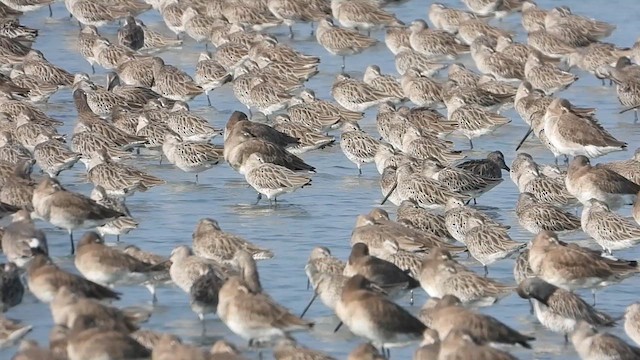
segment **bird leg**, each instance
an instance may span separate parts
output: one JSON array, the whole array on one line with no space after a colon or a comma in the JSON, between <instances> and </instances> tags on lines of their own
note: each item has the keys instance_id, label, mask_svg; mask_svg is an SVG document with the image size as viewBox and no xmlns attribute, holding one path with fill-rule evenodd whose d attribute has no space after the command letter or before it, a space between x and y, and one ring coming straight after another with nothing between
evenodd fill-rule
<instances>
[{"instance_id":1,"label":"bird leg","mask_svg":"<svg viewBox=\"0 0 640 360\"><path fill-rule=\"evenodd\" d=\"M52 10L51 4L48 5L49 12L49 16L51 19L53 15Z\"/></svg>"},{"instance_id":2,"label":"bird leg","mask_svg":"<svg viewBox=\"0 0 640 360\"><path fill-rule=\"evenodd\" d=\"M294 34L293 31L292 26L289 26L289 38L292 39L294 38Z\"/></svg>"},{"instance_id":3,"label":"bird leg","mask_svg":"<svg viewBox=\"0 0 640 360\"><path fill-rule=\"evenodd\" d=\"M212 105L208 91L206 94L208 102L208 106L211 107Z\"/></svg>"},{"instance_id":4,"label":"bird leg","mask_svg":"<svg viewBox=\"0 0 640 360\"><path fill-rule=\"evenodd\" d=\"M469 138L470 149L472 150L473 149L473 145L472 140L473 139Z\"/></svg>"},{"instance_id":5,"label":"bird leg","mask_svg":"<svg viewBox=\"0 0 640 360\"><path fill-rule=\"evenodd\" d=\"M260 193L258 193L257 200L255 204L253 205L258 205L258 204L262 198L262 194Z\"/></svg>"},{"instance_id":6,"label":"bird leg","mask_svg":"<svg viewBox=\"0 0 640 360\"><path fill-rule=\"evenodd\" d=\"M484 267L484 276L485 278L488 277L488 268L485 264L483 267Z\"/></svg>"},{"instance_id":7,"label":"bird leg","mask_svg":"<svg viewBox=\"0 0 640 360\"><path fill-rule=\"evenodd\" d=\"M342 66L341 68L343 74L345 71L345 56L342 56Z\"/></svg>"},{"instance_id":8,"label":"bird leg","mask_svg":"<svg viewBox=\"0 0 640 360\"><path fill-rule=\"evenodd\" d=\"M343 323L341 320L334 330L334 334L335 333L342 327Z\"/></svg>"},{"instance_id":9,"label":"bird leg","mask_svg":"<svg viewBox=\"0 0 640 360\"><path fill-rule=\"evenodd\" d=\"M410 305L413 305L414 303L414 291L412 290L410 290Z\"/></svg>"},{"instance_id":10,"label":"bird leg","mask_svg":"<svg viewBox=\"0 0 640 360\"><path fill-rule=\"evenodd\" d=\"M312 20L310 23L311 30L310 32L310 36L313 36L314 34L314 24Z\"/></svg>"},{"instance_id":11,"label":"bird leg","mask_svg":"<svg viewBox=\"0 0 640 360\"><path fill-rule=\"evenodd\" d=\"M398 185L397 181L396 181L391 189L388 193L383 199L380 205L384 205L384 204L396 189Z\"/></svg>"},{"instance_id":12,"label":"bird leg","mask_svg":"<svg viewBox=\"0 0 640 360\"><path fill-rule=\"evenodd\" d=\"M197 185L199 181L198 174L195 175L196 179L196 183Z\"/></svg>"},{"instance_id":13,"label":"bird leg","mask_svg":"<svg viewBox=\"0 0 640 360\"><path fill-rule=\"evenodd\" d=\"M518 151L523 144L533 131L533 129L531 126L525 135L522 139L517 146L515 150Z\"/></svg>"},{"instance_id":14,"label":"bird leg","mask_svg":"<svg viewBox=\"0 0 640 360\"><path fill-rule=\"evenodd\" d=\"M75 249L73 237L72 230L68 230L70 239L71 251L71 255L74 255L75 251Z\"/></svg>"}]
</instances>

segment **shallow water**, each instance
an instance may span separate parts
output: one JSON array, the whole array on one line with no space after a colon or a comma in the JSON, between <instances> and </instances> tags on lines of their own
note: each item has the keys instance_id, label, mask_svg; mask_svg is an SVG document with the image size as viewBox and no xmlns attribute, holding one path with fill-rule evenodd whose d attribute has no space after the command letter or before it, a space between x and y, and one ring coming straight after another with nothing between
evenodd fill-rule
<instances>
[{"instance_id":1,"label":"shallow water","mask_svg":"<svg viewBox=\"0 0 640 360\"><path fill-rule=\"evenodd\" d=\"M328 246L338 258L348 257L350 234L357 214L367 212L381 201L377 172L373 165L365 166L362 176L358 176L357 169L341 153L339 145L322 151L305 154L303 159L317 168L312 186L283 198L277 209L270 208L264 203L254 207L255 193L244 181L243 177L224 164L200 174L199 184L194 183L194 175L186 174L166 163L159 165L156 157L140 156L135 165L167 180L167 184L128 199L128 205L134 217L140 221L140 227L122 239L126 242L167 256L175 246L191 243L191 234L197 221L205 216L217 219L223 229L238 234L259 245L274 249L275 259L259 262L259 269L264 287L269 294L296 313L301 311L312 294L306 290L306 278L303 270L309 253L314 246ZM207 334L203 337L198 319L189 308L187 295L175 286L158 289L159 301L150 320L144 327L174 333L189 341L208 346L222 336L245 348L245 342L231 333L219 319L210 315L206 319ZM50 19L45 8L20 19L25 24L42 30L34 47L41 50L50 61L74 72L91 72L88 63L78 54L75 43L78 31L77 23L69 20L63 4L59 2L54 5L54 17ZM532 351L515 347L508 349L522 359L577 359L573 347L564 345L563 337L543 329L529 312L527 303L514 294L492 307L481 310L521 331L537 337ZM614 87L601 87L599 81L586 73L578 72L582 79L560 95L578 105L598 108L598 118L615 137L627 141L632 149L638 146L640 124L634 124L632 113L620 115ZM598 1L600 0L566 1L574 12L617 24L618 28L608 40L622 46L631 46L640 32L635 20L640 16L640 6L626 0ZM308 316L318 324L312 333L295 335L301 343L312 348L321 349L338 358L343 358L362 340L354 337L344 328L334 335L336 317L318 302L311 309ZM297 24L293 45L304 52L322 57L321 72L307 84L319 97L330 98L329 91L335 75L340 69L341 58L330 55L309 36L309 25ZM506 175L506 181L479 200L478 206L512 227L510 234L513 239L524 242L531 239L531 235L518 226L513 212L518 192ZM512 109L505 113L514 121L490 135L474 141L475 148L468 157L481 157L491 150L502 150L509 165L515 155L513 150L527 127ZM49 308L27 293L22 304L8 312L7 316L20 319L34 327L30 337L46 344L51 323ZM629 303L640 300L638 289L640 279L636 277L598 292L598 308L618 317ZM189 103L192 110L208 118L211 123L222 127L232 110L244 108L233 96L229 86L211 95L214 108L207 107L204 95ZM381 44L347 60L347 70L353 77L360 77L368 64L378 64L384 73L395 73L392 54ZM65 122L62 131L70 133L75 122L75 113L69 89L55 95L43 109L50 115ZM40 221L38 225L46 230L51 252L66 269L73 269L67 234ZM205 47L188 39L182 49L161 53L165 61L193 73L198 55ZM404 22L426 17L427 1L414 0L389 8ZM118 288L124 295L118 306L149 305L150 296L144 287L134 286ZM62 183L73 190L88 194L91 188L85 179L83 166L77 166L61 176ZM513 260L504 260L490 267L490 276L512 284ZM553 160L552 155L534 141L528 141L521 150L531 153L537 161L549 163ZM524 41L519 15L511 15L500 23L501 27L517 32L517 40ZM155 11L141 15L144 22L169 33ZM415 313L426 300L426 295L419 290L414 307L407 299L399 302ZM366 131L375 132L375 109L371 109L361 123ZM415 347L391 350L394 359L410 359ZM608 155L600 160L607 161L629 158L633 150ZM119 25L113 24L100 29L100 33L114 39ZM292 42L286 36L288 30L282 27L272 30L285 43ZM616 254L631 259L639 258L638 248ZM467 140L453 137L459 149L467 149ZM560 5L555 1L540 1L539 5L545 8ZM0 358L7 359L16 349L0 350ZM97 69L96 82L104 83L105 71ZM472 60L466 55L460 61L472 67ZM578 233L569 238L586 240L586 235ZM624 337L623 329L619 326L611 331ZM443 1L449 5L463 7L458 1ZM394 206L385 206L393 218L395 214ZM385 34L380 31L373 35L382 40ZM477 264L470 264L477 270L482 271Z\"/></svg>"}]
</instances>

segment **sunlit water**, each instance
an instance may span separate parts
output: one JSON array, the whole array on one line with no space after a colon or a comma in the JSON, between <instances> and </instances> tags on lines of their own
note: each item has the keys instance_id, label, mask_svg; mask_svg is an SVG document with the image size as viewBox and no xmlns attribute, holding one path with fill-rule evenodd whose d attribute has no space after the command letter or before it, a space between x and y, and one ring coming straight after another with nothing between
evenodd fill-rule
<instances>
[{"instance_id":1,"label":"sunlit water","mask_svg":"<svg viewBox=\"0 0 640 360\"><path fill-rule=\"evenodd\" d=\"M316 246L328 246L337 257L346 258L349 252L349 239L356 215L367 212L381 201L377 172L373 166L365 166L362 177L336 146L322 151L305 154L303 159L317 168L312 185L282 199L278 209L271 209L265 203L254 207L255 192L225 163L201 174L199 184L195 184L193 175L184 173L169 164L158 165L157 157L138 157L135 165L166 180L167 184L129 198L128 205L134 217L140 221L140 227L123 238L124 242L165 255L178 245L190 245L193 228L200 217L216 218L223 228L262 246L274 249L275 259L258 263L263 286L269 294L296 313L301 311L312 294L306 290L306 280L303 269L310 250ZM221 321L211 314L206 318L206 335L202 336L199 321L189 308L187 295L175 286L158 289L159 301L146 328L175 333L187 341L208 346L222 336L246 349L245 341L232 334ZM68 14L62 3L56 3L52 20L45 9L24 16L21 20L26 25L42 29L34 47L41 50L50 61L74 72L91 72L90 67L76 50L77 22L68 20ZM529 312L528 303L514 294L492 307L481 310L521 331L536 336L533 351L515 347L508 349L522 359L577 359L573 347L565 345L562 336L543 329ZM632 113L620 114L614 87L602 87L598 81L587 73L579 72L580 80L561 95L579 106L597 107L599 120L616 137L627 141L631 149L637 148L640 135L640 124L634 124ZM631 46L640 32L636 21L640 15L640 6L628 0L566 2L574 12L616 24L618 28L608 40L622 46ZM344 327L334 335L337 318L318 302L307 315L317 322L315 329L309 334L296 334L296 338L304 345L325 351L337 358L344 358L362 339L354 338ZM327 100L335 74L340 70L341 58L329 55L310 35L307 23L295 26L296 37L293 42L286 37L288 30L283 27L271 30L283 41L306 53L322 57L320 73L305 85ZM478 206L512 227L509 233L513 239L525 242L532 238L518 224L513 211L519 191L508 179L479 200ZM512 109L505 113L514 121L490 135L474 141L475 149L468 157L481 157L491 150L502 150L509 165L514 157L514 148L527 127ZM7 315L33 325L34 329L29 336L46 344L52 322L48 307L27 293L22 304L10 310ZM206 117L212 124L222 127L232 110L243 109L228 86L212 94L213 109L208 107L203 95L190 103L192 110ZM598 292L598 308L616 316L621 315L628 304L639 299L639 278L633 278ZM377 46L347 60L347 73L359 78L368 64L378 64L384 73L395 73L393 57L382 42ZM70 90L58 92L43 109L50 115L65 122L62 132L70 133L76 120ZM40 221L37 225L46 230L52 254L64 268L74 270L72 259L67 256L69 249L67 233ZM188 39L182 49L161 53L165 61L193 73L198 56L205 46ZM414 0L401 5L388 7L407 23L416 18L426 18L428 1ZM61 175L61 182L72 190L88 194L91 188L85 178L82 165ZM150 295L142 286L117 288L124 294L118 306L149 305ZM490 275L504 282L513 283L511 259L490 266ZM543 147L530 140L522 148L540 162L550 162L554 159ZM516 33L517 41L525 41L519 15L512 15L502 21L500 26ZM141 15L144 22L169 34L156 11ZM361 123L366 131L375 132L375 110L371 109ZM419 291L414 307L406 299L399 303L416 313L427 297ZM415 347L392 350L394 359L410 359ZM100 33L114 40L118 25L114 24L100 28ZM602 161L629 158L633 151L608 154ZM629 259L638 258L638 249L632 249L618 254ZM466 139L452 137L459 149L467 149ZM538 1L543 8L561 5L557 1ZM105 71L99 70L93 78L99 83L104 83ZM0 350L0 358L7 359L16 349ZM467 55L459 60L473 68L471 59ZM463 7L458 1L443 1L449 5ZM385 206L393 218L396 212L393 206ZM624 336L619 325L611 331ZM576 234L571 238L586 239L585 234ZM469 263L475 270L481 270L477 263ZM383 41L384 32L373 35Z\"/></svg>"}]
</instances>

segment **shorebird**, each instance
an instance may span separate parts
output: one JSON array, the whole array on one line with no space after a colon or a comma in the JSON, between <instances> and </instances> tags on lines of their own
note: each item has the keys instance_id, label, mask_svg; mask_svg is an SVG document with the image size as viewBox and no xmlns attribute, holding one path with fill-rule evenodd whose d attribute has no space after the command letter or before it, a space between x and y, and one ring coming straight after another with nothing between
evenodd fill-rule
<instances>
[{"instance_id":1,"label":"shorebird","mask_svg":"<svg viewBox=\"0 0 640 360\"><path fill-rule=\"evenodd\" d=\"M334 55L342 56L342 69L344 72L345 66L345 56L357 54L376 44L377 40L365 36L354 30L341 28L337 27L330 18L324 18L319 21L316 33L316 38L319 44L323 46L327 51Z\"/></svg>"},{"instance_id":2,"label":"shorebird","mask_svg":"<svg viewBox=\"0 0 640 360\"><path fill-rule=\"evenodd\" d=\"M183 71L171 65L166 65L162 59L158 57L154 57L152 63L153 74L154 78L152 90L169 99L179 101L188 101L201 94L203 90L191 77Z\"/></svg>"},{"instance_id":3,"label":"shorebird","mask_svg":"<svg viewBox=\"0 0 640 360\"><path fill-rule=\"evenodd\" d=\"M390 75L383 75L378 65L368 65L363 76L363 82L371 86L382 93L384 93L391 97L396 99L396 101L400 101L405 97L401 86L397 79Z\"/></svg>"},{"instance_id":4,"label":"shorebird","mask_svg":"<svg viewBox=\"0 0 640 360\"><path fill-rule=\"evenodd\" d=\"M75 257L74 263L79 272L87 279L105 286L113 286L118 283L136 282L145 284L145 285L152 295L154 304L157 300L153 282L153 265L142 261L122 251L104 244L104 240L96 232L86 232L78 243L78 251Z\"/></svg>"},{"instance_id":5,"label":"shorebird","mask_svg":"<svg viewBox=\"0 0 640 360\"><path fill-rule=\"evenodd\" d=\"M343 275L347 277L358 275L365 277L368 281L384 290L392 298L400 296L418 287L419 283L416 279L404 272L408 269L403 270L393 263L374 256L370 255L368 246L363 243L355 243L352 247L349 259L343 271Z\"/></svg>"},{"instance_id":6,"label":"shorebird","mask_svg":"<svg viewBox=\"0 0 640 360\"><path fill-rule=\"evenodd\" d=\"M119 28L117 33L118 39L119 44L127 47L135 51L139 50L144 47L145 41L145 34L143 28L137 24L136 19L130 15L125 18L123 25Z\"/></svg>"},{"instance_id":7,"label":"shorebird","mask_svg":"<svg viewBox=\"0 0 640 360\"><path fill-rule=\"evenodd\" d=\"M557 31L564 29L574 29L593 42L609 36L616 28L616 26L604 22L578 15L573 14L567 6L556 7L548 11L545 17L545 29L550 32L557 35Z\"/></svg>"},{"instance_id":8,"label":"shorebird","mask_svg":"<svg viewBox=\"0 0 640 360\"><path fill-rule=\"evenodd\" d=\"M615 320L606 314L597 310L587 303L577 294L555 286L537 277L532 277L523 280L518 286L517 292L520 297L528 299L532 302L536 317L541 324L553 332L564 333L566 342L568 339L567 335L575 330L577 325L580 321L584 321L594 326L615 326Z\"/></svg>"},{"instance_id":9,"label":"shorebird","mask_svg":"<svg viewBox=\"0 0 640 360\"><path fill-rule=\"evenodd\" d=\"M258 260L271 259L274 255L272 251L257 246L237 235L223 231L216 220L208 218L202 218L198 223L192 235L192 247L195 255L221 263L232 259L238 250L243 250L252 255L254 259Z\"/></svg>"},{"instance_id":10,"label":"shorebird","mask_svg":"<svg viewBox=\"0 0 640 360\"><path fill-rule=\"evenodd\" d=\"M454 166L468 171L484 178L488 178L497 179L502 178L502 170L509 172L510 168L506 165L503 153L499 151L494 151L489 153L485 159L474 159L466 160Z\"/></svg>"},{"instance_id":11,"label":"shorebird","mask_svg":"<svg viewBox=\"0 0 640 360\"><path fill-rule=\"evenodd\" d=\"M529 52L529 54L524 67L524 74L527 81L531 84L533 88L543 91L545 94L550 95L563 90L567 88L578 80L578 76L562 70L558 68L554 65L549 63L543 63L541 59L541 54L536 51Z\"/></svg>"},{"instance_id":12,"label":"shorebird","mask_svg":"<svg viewBox=\"0 0 640 360\"><path fill-rule=\"evenodd\" d=\"M627 336L633 340L636 344L640 343L640 330L638 326L638 322L640 314L640 304L636 302L631 304L625 309L624 318L624 329Z\"/></svg>"},{"instance_id":13,"label":"shorebird","mask_svg":"<svg viewBox=\"0 0 640 360\"><path fill-rule=\"evenodd\" d=\"M612 170L628 179L633 182L639 184L640 182L640 147L634 153L633 157L627 160L615 161L604 163L597 164L599 167L603 167Z\"/></svg>"},{"instance_id":14,"label":"shorebird","mask_svg":"<svg viewBox=\"0 0 640 360\"><path fill-rule=\"evenodd\" d=\"M88 316L81 316L76 319L69 332L67 350L70 360L77 360L93 358L148 358L152 352L140 344L132 338L126 333L114 330L105 329L97 326L96 321Z\"/></svg>"},{"instance_id":15,"label":"shorebird","mask_svg":"<svg viewBox=\"0 0 640 360\"><path fill-rule=\"evenodd\" d=\"M512 292L513 287L502 284L492 279L478 275L452 259L451 254L445 250L434 248L430 252L423 260L422 269L419 281L422 287L430 297L437 297L441 298L447 295L455 295L464 305L481 306L489 306L495 303Z\"/></svg>"},{"instance_id":16,"label":"shorebird","mask_svg":"<svg viewBox=\"0 0 640 360\"><path fill-rule=\"evenodd\" d=\"M601 256L598 252L572 244L561 243L553 232L543 231L538 234L531 242L529 257L530 266L536 276L558 287L569 290L600 287L620 281L639 272L638 264L634 261L616 260Z\"/></svg>"},{"instance_id":17,"label":"shorebird","mask_svg":"<svg viewBox=\"0 0 640 360\"><path fill-rule=\"evenodd\" d=\"M572 46L560 38L547 32L545 29L535 30L527 34L527 44L545 56L554 59L560 59L576 51L575 47Z\"/></svg>"},{"instance_id":18,"label":"shorebird","mask_svg":"<svg viewBox=\"0 0 640 360\"><path fill-rule=\"evenodd\" d=\"M359 30L366 30L369 37L371 31L383 27L392 27L403 26L403 23L397 19L394 15L384 10L379 6L374 3L363 1L359 1L331 0L331 5L332 15L339 21L341 25L347 28Z\"/></svg>"},{"instance_id":19,"label":"shorebird","mask_svg":"<svg viewBox=\"0 0 640 360\"><path fill-rule=\"evenodd\" d=\"M404 346L421 338L426 326L412 315L394 302L375 292L370 290L371 283L362 275L355 275L348 280L343 289L341 297L336 307L336 314L345 325L356 335L368 339L375 346L380 347L383 353L387 353L390 347Z\"/></svg>"},{"instance_id":20,"label":"shorebird","mask_svg":"<svg viewBox=\"0 0 640 360\"><path fill-rule=\"evenodd\" d=\"M486 178L466 170L460 168L442 165L436 160L432 159L428 159L423 163L422 174L430 177L439 182L453 192L458 193L466 197L473 198L474 200L489 191L504 180L500 178Z\"/></svg>"},{"instance_id":21,"label":"shorebird","mask_svg":"<svg viewBox=\"0 0 640 360\"><path fill-rule=\"evenodd\" d=\"M272 143L282 147L287 147L299 144L299 140L296 138L281 132L268 125L261 123L249 120L245 113L238 111L234 111L225 125L224 132L224 139L227 140L232 131L240 131L248 133L255 137Z\"/></svg>"},{"instance_id":22,"label":"shorebird","mask_svg":"<svg viewBox=\"0 0 640 360\"><path fill-rule=\"evenodd\" d=\"M545 21L547 10L538 7L536 3L532 1L527 0L522 2L522 14L521 23L527 33L539 30L544 30Z\"/></svg>"},{"instance_id":23,"label":"shorebird","mask_svg":"<svg viewBox=\"0 0 640 360\"><path fill-rule=\"evenodd\" d=\"M586 359L590 359L608 357L613 357L621 359L634 359L640 357L640 348L630 345L620 338L614 335L604 332L598 332L592 325L584 321L580 321L576 326L576 328L571 335L571 341L576 351L581 358Z\"/></svg>"},{"instance_id":24,"label":"shorebird","mask_svg":"<svg viewBox=\"0 0 640 360\"><path fill-rule=\"evenodd\" d=\"M473 149L473 144L472 139L489 133L501 126L510 123L511 120L496 113L489 112L478 106L466 103L461 97L455 95L445 101L447 108L449 120L458 122L459 125L458 130L469 139L470 148Z\"/></svg>"},{"instance_id":25,"label":"shorebird","mask_svg":"<svg viewBox=\"0 0 640 360\"><path fill-rule=\"evenodd\" d=\"M583 117L573 112L570 103L564 99L556 98L550 104L544 116L544 132L550 142L557 150L561 154L573 156L582 155L587 156L592 158L601 156L611 152L624 150L627 146L627 144L616 139L602 127L596 119L592 117ZM575 131L576 128L581 128L580 132Z\"/></svg>"},{"instance_id":26,"label":"shorebird","mask_svg":"<svg viewBox=\"0 0 640 360\"><path fill-rule=\"evenodd\" d=\"M361 130L357 123L344 122L342 126L342 132L340 138L340 146L345 156L358 167L359 175L362 175L361 165L373 162L379 146L380 142L365 132Z\"/></svg>"},{"instance_id":27,"label":"shorebird","mask_svg":"<svg viewBox=\"0 0 640 360\"><path fill-rule=\"evenodd\" d=\"M316 287L320 276L323 274L342 275L346 264L342 261L332 255L330 250L325 247L315 247L312 251L305 266L305 272L308 278L308 283L314 288Z\"/></svg>"},{"instance_id":28,"label":"shorebird","mask_svg":"<svg viewBox=\"0 0 640 360\"><path fill-rule=\"evenodd\" d=\"M418 69L414 68L409 68L403 73L400 83L405 97L418 106L431 107L442 102L444 94L441 84L430 78L422 75Z\"/></svg>"},{"instance_id":29,"label":"shorebird","mask_svg":"<svg viewBox=\"0 0 640 360\"><path fill-rule=\"evenodd\" d=\"M589 159L586 156L578 155L571 162L565 180L566 187L569 193L574 196L583 204L587 204L591 199L595 199L605 203L612 209L616 209L625 204L632 204L635 199L636 195L640 190L640 186L615 172L606 168L597 166L592 166Z\"/></svg>"},{"instance_id":30,"label":"shorebird","mask_svg":"<svg viewBox=\"0 0 640 360\"><path fill-rule=\"evenodd\" d=\"M418 52L430 58L435 59L441 58L454 59L461 53L469 51L468 45L462 44L455 36L448 32L440 30L435 30L429 29L427 23L422 20L414 20L409 27L410 32L409 37L409 42L411 47Z\"/></svg>"},{"instance_id":31,"label":"shorebird","mask_svg":"<svg viewBox=\"0 0 640 360\"><path fill-rule=\"evenodd\" d=\"M186 103L176 102L170 112L167 113L166 123L169 129L181 137L183 141L203 143L207 143L214 137L222 133L222 129L217 129L210 124L206 119L189 111L189 107Z\"/></svg>"},{"instance_id":32,"label":"shorebird","mask_svg":"<svg viewBox=\"0 0 640 360\"><path fill-rule=\"evenodd\" d=\"M387 101L391 101L395 98L364 82L353 79L348 74L338 74L331 88L331 94L338 104L351 111L358 112L362 112L371 107Z\"/></svg>"},{"instance_id":33,"label":"shorebird","mask_svg":"<svg viewBox=\"0 0 640 360\"><path fill-rule=\"evenodd\" d=\"M310 176L295 172L284 166L268 162L265 157L258 153L252 153L247 159L244 166L246 167L245 179L258 193L258 203L264 194L271 203L272 197L277 207L277 197L283 194L293 192L300 188L311 185L312 180Z\"/></svg>"},{"instance_id":34,"label":"shorebird","mask_svg":"<svg viewBox=\"0 0 640 360\"><path fill-rule=\"evenodd\" d=\"M209 92L218 88L231 81L233 77L227 70L214 59L212 57L210 53L204 52L199 56L195 71L194 79L197 84L201 86L207 96L209 106L211 106L211 102Z\"/></svg>"},{"instance_id":35,"label":"shorebird","mask_svg":"<svg viewBox=\"0 0 640 360\"><path fill-rule=\"evenodd\" d=\"M303 357L316 360L334 360L336 359L320 351L310 349L296 343L295 339L289 338L282 338L277 341L273 350L274 359L279 360L290 359L296 357Z\"/></svg>"},{"instance_id":36,"label":"shorebird","mask_svg":"<svg viewBox=\"0 0 640 360\"><path fill-rule=\"evenodd\" d=\"M79 228L87 228L104 225L106 223L124 215L119 212L100 205L84 195L66 190L61 185L57 180L49 178L43 178L34 191L33 196L33 204L35 213L41 218L55 226L68 230L71 246L71 255L75 250L72 231Z\"/></svg>"},{"instance_id":37,"label":"shorebird","mask_svg":"<svg viewBox=\"0 0 640 360\"><path fill-rule=\"evenodd\" d=\"M124 214L126 216L120 217L101 226L95 229L103 236L108 234L111 235L115 235L118 242L120 241L120 236L128 234L132 230L137 228L139 224L135 219L133 219L129 210L124 203L124 199L117 197L110 197L102 186L96 185L91 193L90 198L100 205L101 205Z\"/></svg>"},{"instance_id":38,"label":"shorebird","mask_svg":"<svg viewBox=\"0 0 640 360\"><path fill-rule=\"evenodd\" d=\"M381 360L385 359L378 349L377 349L370 343L364 343L359 345L349 353L347 360Z\"/></svg>"},{"instance_id":39,"label":"shorebird","mask_svg":"<svg viewBox=\"0 0 640 360\"><path fill-rule=\"evenodd\" d=\"M591 237L611 256L613 250L620 250L635 246L640 242L640 227L633 222L611 211L606 203L600 201L595 199L590 199L585 205L582 212L581 219L582 229Z\"/></svg>"},{"instance_id":40,"label":"shorebird","mask_svg":"<svg viewBox=\"0 0 640 360\"><path fill-rule=\"evenodd\" d=\"M540 169L536 163L531 160L527 160L521 165L514 166L518 158L517 157L512 166L512 178L518 187L520 193L531 193L537 201L561 207L571 207L576 205L580 202L574 196L570 194L566 187L565 182L563 177L555 177L549 176L544 173L544 168Z\"/></svg>"},{"instance_id":41,"label":"shorebird","mask_svg":"<svg viewBox=\"0 0 640 360\"><path fill-rule=\"evenodd\" d=\"M447 64L435 61L427 56L420 53L414 50L408 45L400 45L399 50L398 48L394 59L396 70L402 77L409 69L414 68L418 70L423 76L433 76L448 66Z\"/></svg>"},{"instance_id":42,"label":"shorebird","mask_svg":"<svg viewBox=\"0 0 640 360\"><path fill-rule=\"evenodd\" d=\"M312 150L323 149L329 146L332 146L335 141L335 137L322 134L313 129L299 123L292 121L288 115L280 114L274 118L274 129L280 132L288 135L294 138L298 139L299 144L288 146L286 150L293 154L298 155Z\"/></svg>"},{"instance_id":43,"label":"shorebird","mask_svg":"<svg viewBox=\"0 0 640 360\"><path fill-rule=\"evenodd\" d=\"M396 212L396 221L402 224L424 232L433 234L442 239L452 239L451 235L446 227L444 215L421 208L411 201L406 200L401 202Z\"/></svg>"},{"instance_id":44,"label":"shorebird","mask_svg":"<svg viewBox=\"0 0 640 360\"><path fill-rule=\"evenodd\" d=\"M518 223L526 230L533 234L537 234L542 231L551 231L558 232L573 231L580 228L580 218L553 205L538 201L534 195L528 192L524 192L519 195L515 210Z\"/></svg>"},{"instance_id":45,"label":"shorebird","mask_svg":"<svg viewBox=\"0 0 640 360\"><path fill-rule=\"evenodd\" d=\"M466 11L448 7L441 3L433 3L429 6L428 15L429 20L435 28L443 30L453 34L457 33L459 25L464 22L476 18L476 15Z\"/></svg>"},{"instance_id":46,"label":"shorebird","mask_svg":"<svg viewBox=\"0 0 640 360\"><path fill-rule=\"evenodd\" d=\"M511 256L526 247L526 243L522 243L512 240L508 234L504 226L485 225L483 220L470 216L467 221L467 229L465 235L464 243L472 257L473 257L483 265L486 277L488 274L488 268L487 266L497 261Z\"/></svg>"},{"instance_id":47,"label":"shorebird","mask_svg":"<svg viewBox=\"0 0 640 360\"><path fill-rule=\"evenodd\" d=\"M222 160L222 149L218 146L208 143L203 143L188 141L183 141L176 133L166 133L162 148L163 154L167 157L168 161L183 171L191 173L196 173L196 184L198 181L198 173L202 172L211 168Z\"/></svg>"},{"instance_id":48,"label":"shorebird","mask_svg":"<svg viewBox=\"0 0 640 360\"><path fill-rule=\"evenodd\" d=\"M39 254L34 257L27 271L27 281L28 287L35 297L40 301L46 303L51 302L61 287L66 286L74 293L90 298L94 298L99 300L112 299L120 299L120 294L108 288L86 279L78 275L63 270L53 263L50 258L43 254Z\"/></svg>"},{"instance_id":49,"label":"shorebird","mask_svg":"<svg viewBox=\"0 0 640 360\"><path fill-rule=\"evenodd\" d=\"M385 43L391 52L395 55L397 55L401 48L410 48L409 38L410 30L406 27L399 26L397 27L387 27L385 34Z\"/></svg>"},{"instance_id":50,"label":"shorebird","mask_svg":"<svg viewBox=\"0 0 640 360\"><path fill-rule=\"evenodd\" d=\"M14 345L31 331L33 327L29 325L21 323L18 321L14 320L4 317L4 315L0 315L0 348L4 348L9 347Z\"/></svg>"},{"instance_id":51,"label":"shorebird","mask_svg":"<svg viewBox=\"0 0 640 360\"><path fill-rule=\"evenodd\" d=\"M1 293L0 300L0 311L5 312L11 308L19 305L22 301L25 290L21 277L20 269L13 263L8 263L4 264L0 264L0 289Z\"/></svg>"},{"instance_id":52,"label":"shorebird","mask_svg":"<svg viewBox=\"0 0 640 360\"><path fill-rule=\"evenodd\" d=\"M78 20L79 24L100 27L110 22L126 17L129 12L121 7L111 6L101 3L96 3L85 0L65 0L65 5L70 14Z\"/></svg>"},{"instance_id":53,"label":"shorebird","mask_svg":"<svg viewBox=\"0 0 640 360\"><path fill-rule=\"evenodd\" d=\"M435 304L431 304L431 299L427 302L420 313L420 317L423 322L438 333L440 337L446 338L449 333L456 329L465 329L476 341L484 343L501 344L518 344L526 348L531 348L529 342L536 339L533 337L524 335L501 322L497 319L491 316L485 315L463 307L459 299L452 295L447 295L440 299L435 299Z\"/></svg>"},{"instance_id":54,"label":"shorebird","mask_svg":"<svg viewBox=\"0 0 640 360\"><path fill-rule=\"evenodd\" d=\"M60 86L68 86L72 85L74 76L65 70L48 62L42 53L37 50L30 50L24 58L23 70L25 74L39 79L43 82Z\"/></svg>"},{"instance_id":55,"label":"shorebird","mask_svg":"<svg viewBox=\"0 0 640 360\"><path fill-rule=\"evenodd\" d=\"M13 215L11 223L5 227L2 236L2 249L8 261L14 264L20 268L27 268L34 255L34 249L47 255L48 249L46 235L42 230L36 228L32 220L29 212L25 210L20 210Z\"/></svg>"}]
</instances>

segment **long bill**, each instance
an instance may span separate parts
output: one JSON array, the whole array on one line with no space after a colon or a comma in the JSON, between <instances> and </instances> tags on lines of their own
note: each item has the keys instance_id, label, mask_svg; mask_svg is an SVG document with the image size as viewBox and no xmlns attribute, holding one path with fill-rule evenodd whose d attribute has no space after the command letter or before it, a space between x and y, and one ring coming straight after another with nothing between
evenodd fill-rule
<instances>
[{"instance_id":1,"label":"long bill","mask_svg":"<svg viewBox=\"0 0 640 360\"><path fill-rule=\"evenodd\" d=\"M636 105L635 105L624 109L620 111L619 110L619 114L622 114L629 111L638 109L640 106L640 104Z\"/></svg>"},{"instance_id":2,"label":"long bill","mask_svg":"<svg viewBox=\"0 0 640 360\"><path fill-rule=\"evenodd\" d=\"M525 135L522 139L517 146L515 150L518 151L523 144L528 138L533 131L533 129L531 126Z\"/></svg>"},{"instance_id":3,"label":"long bill","mask_svg":"<svg viewBox=\"0 0 640 360\"><path fill-rule=\"evenodd\" d=\"M301 315L300 314L300 318L304 318L303 317L309 309L313 302L314 302L318 295L318 292L315 292L313 296L307 305L304 309Z\"/></svg>"},{"instance_id":4,"label":"long bill","mask_svg":"<svg viewBox=\"0 0 640 360\"><path fill-rule=\"evenodd\" d=\"M340 322L336 327L334 330L334 334L335 333L342 327L343 323L341 320Z\"/></svg>"},{"instance_id":5,"label":"long bill","mask_svg":"<svg viewBox=\"0 0 640 360\"><path fill-rule=\"evenodd\" d=\"M388 199L396 189L398 185L398 182L396 181L391 189L387 194L382 201L380 205L384 205Z\"/></svg>"}]
</instances>

